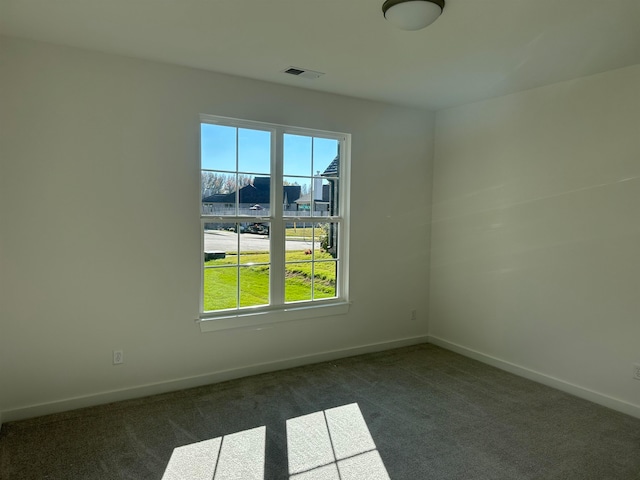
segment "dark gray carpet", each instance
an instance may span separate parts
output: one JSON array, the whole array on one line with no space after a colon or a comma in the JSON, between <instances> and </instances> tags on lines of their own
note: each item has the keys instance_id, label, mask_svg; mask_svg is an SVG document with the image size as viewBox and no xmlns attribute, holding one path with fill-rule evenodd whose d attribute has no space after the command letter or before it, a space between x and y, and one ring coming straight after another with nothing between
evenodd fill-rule
<instances>
[{"instance_id":1,"label":"dark gray carpet","mask_svg":"<svg viewBox=\"0 0 640 480\"><path fill-rule=\"evenodd\" d=\"M0 433L0 479L161 479L175 447L262 426L266 426L265 479L288 479L286 419L357 402L391 479L507 479L640 479L640 419L636 419L490 367L440 348L425 344L246 378L178 392L5 424Z\"/></svg>"}]
</instances>

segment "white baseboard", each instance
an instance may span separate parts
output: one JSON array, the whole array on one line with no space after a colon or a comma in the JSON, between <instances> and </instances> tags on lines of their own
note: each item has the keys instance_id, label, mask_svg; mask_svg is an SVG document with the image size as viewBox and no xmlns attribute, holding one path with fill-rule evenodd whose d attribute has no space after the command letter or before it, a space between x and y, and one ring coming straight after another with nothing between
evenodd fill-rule
<instances>
[{"instance_id":1,"label":"white baseboard","mask_svg":"<svg viewBox=\"0 0 640 480\"><path fill-rule=\"evenodd\" d=\"M216 383L248 376L332 360L408 346L427 342L429 338L425 335L412 337L311 354L225 370L197 376L183 378L124 389L109 391L100 393L22 407L10 410L0 411L0 427L1 421L8 422L13 421L114 402L138 398Z\"/></svg>"},{"instance_id":2,"label":"white baseboard","mask_svg":"<svg viewBox=\"0 0 640 480\"><path fill-rule=\"evenodd\" d=\"M560 390L573 395L640 419L640 405L635 405L583 387L512 363L457 344L435 336L429 335L428 342L441 347L490 365L517 375Z\"/></svg>"}]
</instances>

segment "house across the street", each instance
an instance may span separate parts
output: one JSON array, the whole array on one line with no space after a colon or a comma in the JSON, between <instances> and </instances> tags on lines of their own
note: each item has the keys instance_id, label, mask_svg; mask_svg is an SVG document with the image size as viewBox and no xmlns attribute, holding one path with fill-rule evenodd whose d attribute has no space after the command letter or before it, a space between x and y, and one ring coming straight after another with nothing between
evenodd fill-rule
<instances>
[{"instance_id":1,"label":"house across the street","mask_svg":"<svg viewBox=\"0 0 640 480\"><path fill-rule=\"evenodd\" d=\"M333 178L327 178L337 176L338 172L339 157L337 156L319 177L313 177L313 188L311 192L302 194L302 187L298 185L284 185L282 201L285 212L295 212L295 215L310 215L313 207L313 216L326 216L331 215L331 199L334 194ZM251 183L241 187L238 191L238 214L243 215L256 216L256 214L268 216L270 207L270 177L255 177ZM236 192L209 195L202 198L202 213L217 215L235 215ZM312 194L314 198L312 203Z\"/></svg>"}]
</instances>

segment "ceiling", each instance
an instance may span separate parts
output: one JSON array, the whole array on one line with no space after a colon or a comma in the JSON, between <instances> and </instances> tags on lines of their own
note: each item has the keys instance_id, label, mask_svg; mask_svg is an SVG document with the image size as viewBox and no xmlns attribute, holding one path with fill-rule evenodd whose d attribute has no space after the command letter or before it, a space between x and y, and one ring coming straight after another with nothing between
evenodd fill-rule
<instances>
[{"instance_id":1,"label":"ceiling","mask_svg":"<svg viewBox=\"0 0 640 480\"><path fill-rule=\"evenodd\" d=\"M192 67L322 91L432 109L439 109L640 63L640 0L447 0L443 15L427 29L412 32L400 31L384 20L381 11L382 0L0 0L0 33ZM315 81L281 73L291 65L326 73Z\"/></svg>"}]
</instances>

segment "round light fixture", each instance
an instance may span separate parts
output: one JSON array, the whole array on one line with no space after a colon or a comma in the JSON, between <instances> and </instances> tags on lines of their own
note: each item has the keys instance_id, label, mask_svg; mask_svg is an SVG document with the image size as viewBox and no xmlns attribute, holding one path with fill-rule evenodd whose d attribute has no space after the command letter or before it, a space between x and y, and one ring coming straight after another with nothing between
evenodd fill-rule
<instances>
[{"instance_id":1,"label":"round light fixture","mask_svg":"<svg viewBox=\"0 0 640 480\"><path fill-rule=\"evenodd\" d=\"M404 30L419 30L433 23L441 14L445 5L445 0L386 0L382 7L384 17L397 27Z\"/></svg>"}]
</instances>

